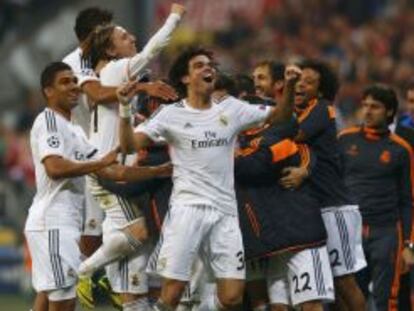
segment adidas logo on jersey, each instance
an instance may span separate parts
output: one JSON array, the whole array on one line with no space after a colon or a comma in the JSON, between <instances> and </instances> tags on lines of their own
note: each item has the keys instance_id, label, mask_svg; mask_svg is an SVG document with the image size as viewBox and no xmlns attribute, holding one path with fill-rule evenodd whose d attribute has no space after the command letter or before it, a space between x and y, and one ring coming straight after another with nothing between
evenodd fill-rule
<instances>
[{"instance_id":1,"label":"adidas logo on jersey","mask_svg":"<svg viewBox=\"0 0 414 311\"><path fill-rule=\"evenodd\" d=\"M184 126L185 129L190 128L192 128L193 127L191 123L187 122Z\"/></svg>"}]
</instances>

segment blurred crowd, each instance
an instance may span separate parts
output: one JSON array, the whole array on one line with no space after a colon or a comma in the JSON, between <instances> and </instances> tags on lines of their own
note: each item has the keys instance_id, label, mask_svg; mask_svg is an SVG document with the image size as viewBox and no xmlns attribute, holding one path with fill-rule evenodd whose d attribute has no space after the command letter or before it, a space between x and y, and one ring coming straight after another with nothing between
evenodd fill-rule
<instances>
[{"instance_id":1,"label":"blurred crowd","mask_svg":"<svg viewBox=\"0 0 414 311\"><path fill-rule=\"evenodd\" d=\"M190 26L182 27L168 52L164 54L160 61L163 70L167 69L180 47L195 42L213 47L222 69L229 73L249 73L257 62L264 59L272 59L284 61L294 61L303 58L319 58L329 62L338 72L341 82L341 89L336 102L340 115L340 128L358 123L358 109L362 88L372 81L391 83L403 94L406 85L414 76L414 2L407 0L376 0L354 1L328 0L271 0L264 8L263 19L253 21L245 17L248 12L233 10L227 27L213 32L208 30L194 30ZM0 183L8 186L0 187L0 214L8 217L0 217L1 221L18 228L22 225L34 188L34 173L30 155L29 136L30 127L38 111L42 109L42 98L37 90L27 92L25 103L12 114L3 114L0 118ZM5 202L17 202L10 209Z\"/></svg>"},{"instance_id":2,"label":"blurred crowd","mask_svg":"<svg viewBox=\"0 0 414 311\"><path fill-rule=\"evenodd\" d=\"M341 128L354 124L362 88L373 81L393 84L400 92L414 76L414 2L397 0L393 1L379 0L353 1L329 0L275 0L264 7L264 17L259 21L252 21L245 17L249 13L235 10L231 13L229 27L213 33L193 33L190 28L182 30L183 34L178 40L175 50L178 51L180 44L186 44L190 41L197 40L202 44L214 47L223 70L231 73L236 72L250 73L255 63L266 58L282 61L294 61L303 58L318 58L329 62L338 72L341 82L341 89L336 103L343 117ZM173 51L168 57L175 55Z\"/></svg>"}]
</instances>

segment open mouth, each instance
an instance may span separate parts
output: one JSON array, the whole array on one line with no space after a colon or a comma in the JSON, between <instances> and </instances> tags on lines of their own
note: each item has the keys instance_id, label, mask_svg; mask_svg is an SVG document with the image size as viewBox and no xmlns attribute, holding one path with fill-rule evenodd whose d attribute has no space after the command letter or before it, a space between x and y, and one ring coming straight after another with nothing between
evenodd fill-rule
<instances>
[{"instance_id":1,"label":"open mouth","mask_svg":"<svg viewBox=\"0 0 414 311\"><path fill-rule=\"evenodd\" d=\"M203 81L207 82L208 83L212 83L214 81L214 77L212 73L208 73L203 76Z\"/></svg>"}]
</instances>

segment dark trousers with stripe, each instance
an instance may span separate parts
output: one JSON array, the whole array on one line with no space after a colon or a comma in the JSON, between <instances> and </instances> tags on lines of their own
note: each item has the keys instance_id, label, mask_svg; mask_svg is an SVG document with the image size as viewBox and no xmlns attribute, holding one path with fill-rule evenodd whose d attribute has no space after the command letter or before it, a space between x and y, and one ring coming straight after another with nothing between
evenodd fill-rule
<instances>
[{"instance_id":1,"label":"dark trousers with stripe","mask_svg":"<svg viewBox=\"0 0 414 311\"><path fill-rule=\"evenodd\" d=\"M388 226L374 226L364 225L363 232L363 247L367 263L367 267L357 273L357 280L366 298L369 294L369 284L372 280L373 285L372 292L377 311L398 310L398 299L400 268L400 258L402 242L400 226L397 224Z\"/></svg>"}]
</instances>

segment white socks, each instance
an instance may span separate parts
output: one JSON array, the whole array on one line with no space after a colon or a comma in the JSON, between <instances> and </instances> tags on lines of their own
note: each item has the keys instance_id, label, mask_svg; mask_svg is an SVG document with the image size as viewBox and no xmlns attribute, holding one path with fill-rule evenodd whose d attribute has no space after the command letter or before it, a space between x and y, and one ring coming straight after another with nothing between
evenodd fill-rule
<instances>
[{"instance_id":1,"label":"white socks","mask_svg":"<svg viewBox=\"0 0 414 311\"><path fill-rule=\"evenodd\" d=\"M124 311L146 311L150 310L148 299L147 297L144 297L131 302L125 303L122 304L123 310Z\"/></svg>"},{"instance_id":2,"label":"white socks","mask_svg":"<svg viewBox=\"0 0 414 311\"><path fill-rule=\"evenodd\" d=\"M173 308L170 307L166 305L160 300L159 300L152 306L151 310L154 311L174 311Z\"/></svg>"},{"instance_id":3,"label":"white socks","mask_svg":"<svg viewBox=\"0 0 414 311\"><path fill-rule=\"evenodd\" d=\"M142 242L141 242L130 235L120 230L117 230L110 233L108 237L105 237L104 242L97 251L84 261L81 264L79 268L79 275L82 277L90 277L94 272L108 264L117 261L117 260L130 254L137 250L142 246Z\"/></svg>"}]
</instances>

